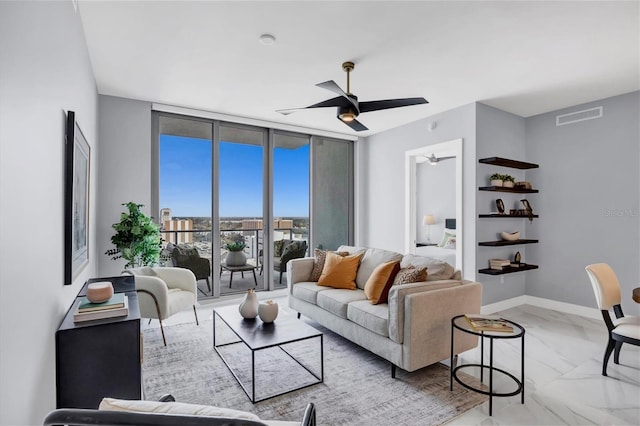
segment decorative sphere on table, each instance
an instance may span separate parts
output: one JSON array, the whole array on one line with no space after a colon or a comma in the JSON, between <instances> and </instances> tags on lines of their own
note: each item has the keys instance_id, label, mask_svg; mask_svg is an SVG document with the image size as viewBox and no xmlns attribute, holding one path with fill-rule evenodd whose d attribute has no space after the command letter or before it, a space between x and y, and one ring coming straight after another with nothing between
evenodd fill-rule
<instances>
[{"instance_id":1,"label":"decorative sphere on table","mask_svg":"<svg viewBox=\"0 0 640 426\"><path fill-rule=\"evenodd\" d=\"M88 284L86 294L87 299L92 303L102 303L108 301L114 295L114 290L111 282L107 281L102 282L97 282Z\"/></svg>"},{"instance_id":2,"label":"decorative sphere on table","mask_svg":"<svg viewBox=\"0 0 640 426\"><path fill-rule=\"evenodd\" d=\"M271 300L269 300L264 303L259 303L258 313L261 320L266 323L272 323L277 318L278 312L278 304Z\"/></svg>"},{"instance_id":3,"label":"decorative sphere on table","mask_svg":"<svg viewBox=\"0 0 640 426\"><path fill-rule=\"evenodd\" d=\"M247 293L242 301L239 306L239 311L242 317L246 319L254 319L258 314L258 301L256 293L253 289L248 289Z\"/></svg>"}]
</instances>

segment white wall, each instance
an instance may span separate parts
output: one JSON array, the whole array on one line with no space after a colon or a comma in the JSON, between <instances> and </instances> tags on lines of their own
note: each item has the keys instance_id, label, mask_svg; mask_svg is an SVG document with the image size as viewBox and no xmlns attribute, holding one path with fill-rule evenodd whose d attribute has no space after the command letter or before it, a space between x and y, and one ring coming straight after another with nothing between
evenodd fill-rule
<instances>
[{"instance_id":1,"label":"white wall","mask_svg":"<svg viewBox=\"0 0 640 426\"><path fill-rule=\"evenodd\" d=\"M489 176L494 173L509 174L515 177L517 181L525 180L526 174L523 170L480 164L477 160L489 157L501 157L528 162L525 151L525 118L482 104L478 102L476 112L476 157L477 197L476 204L478 214L489 213L496 210L495 201L498 197L504 201L506 211L513 208L522 208L520 200L524 198L531 200L532 207L537 211L537 195L504 193L500 192L477 191L477 187L489 186ZM530 275L537 274L536 270L496 276L477 274L476 279L483 284L483 304L493 303L525 294L526 281ZM521 218L498 219L488 218L477 218L477 242L499 240L499 234L503 231L509 232L520 231L523 238L528 236L525 230L527 219ZM534 256L528 257L528 245L500 247L476 247L478 269L487 268L489 259L494 258L513 259L515 252L520 250L523 262L537 264L537 260ZM533 184L536 188L539 184L534 180Z\"/></svg>"},{"instance_id":2,"label":"white wall","mask_svg":"<svg viewBox=\"0 0 640 426\"><path fill-rule=\"evenodd\" d=\"M526 151L528 160L540 164L540 170L531 172L532 180L541 188L534 209L540 212L541 219L531 231L533 237L539 237L541 244L528 247L528 254L540 263L540 271L529 276L526 285L526 294L584 306L596 307L594 294L584 268L588 264L602 262L610 264L618 276L622 291L623 309L626 314L639 315L640 306L631 300L631 290L640 285L640 174L639 169L640 147L640 92L634 92L533 117L526 119ZM559 126L555 125L555 116L598 106L603 106L603 118Z\"/></svg>"},{"instance_id":3,"label":"white wall","mask_svg":"<svg viewBox=\"0 0 640 426\"><path fill-rule=\"evenodd\" d=\"M470 104L452 110L359 140L356 144L356 245L381 248L404 253L405 241L405 184L404 179L405 151L456 139L463 138L463 201L463 224L465 228L465 240L463 244L463 261L465 277L472 273L475 268L475 170L476 157L475 146L475 104ZM437 126L432 132L428 131L428 123L436 120Z\"/></svg>"},{"instance_id":4,"label":"white wall","mask_svg":"<svg viewBox=\"0 0 640 426\"><path fill-rule=\"evenodd\" d=\"M99 95L99 131L101 155L100 160L99 189L98 207L100 211L97 227L98 235L97 243L98 251L98 274L102 277L119 275L124 268L125 261L121 259L115 261L103 253L114 247L109 240L114 233L111 225L120 221L120 213L126 211L122 204L130 201L144 205L142 211L151 216L157 216L151 214L151 169L152 165L151 150L151 103L116 97Z\"/></svg>"},{"instance_id":5,"label":"white wall","mask_svg":"<svg viewBox=\"0 0 640 426\"><path fill-rule=\"evenodd\" d=\"M439 243L442 239L445 226L445 218L456 218L456 190L455 159L439 161L437 165L431 165L428 161L416 165L416 185L417 189L416 200L416 241L420 242L427 241L428 232L432 243ZM436 223L430 226L429 232L427 226L423 224L423 217L429 214L434 215Z\"/></svg>"},{"instance_id":6,"label":"white wall","mask_svg":"<svg viewBox=\"0 0 640 426\"><path fill-rule=\"evenodd\" d=\"M55 407L55 362L54 339L56 329L84 281L96 273L97 166L100 156L97 147L97 92L80 19L70 1L60 2L0 2L0 242L0 425L40 424L46 413ZM64 183L65 117L68 110L75 110L78 123L91 147L90 229L89 264L71 285L64 286Z\"/></svg>"}]
</instances>

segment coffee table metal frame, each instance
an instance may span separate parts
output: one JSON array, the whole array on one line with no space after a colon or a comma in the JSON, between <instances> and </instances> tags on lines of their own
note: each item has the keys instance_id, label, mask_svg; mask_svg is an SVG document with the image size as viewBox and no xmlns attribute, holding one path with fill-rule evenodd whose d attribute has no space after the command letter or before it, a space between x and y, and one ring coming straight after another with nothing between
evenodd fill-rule
<instances>
[{"instance_id":1,"label":"coffee table metal frame","mask_svg":"<svg viewBox=\"0 0 640 426\"><path fill-rule=\"evenodd\" d=\"M473 330L466 320L464 315L458 315L451 319L451 326L450 391L453 391L453 379L455 379L459 384L468 389L489 396L489 415L492 416L493 400L493 396L502 397L514 396L521 393L521 403L524 404L524 342L525 328L514 322L506 319L502 319L514 327L513 333L499 332L477 331ZM513 339L521 338L521 378L519 379L512 374L506 371L493 366L494 362L493 354L494 340ZM481 349L481 359L480 364L475 363L458 365L454 369L454 331L456 329L465 333L472 334L480 337ZM471 367L480 367L480 381L483 382L484 372L485 368L489 370L489 391L471 386L465 383L458 377L457 373L461 369ZM512 379L516 385L516 390L512 392L494 392L493 385L493 375L494 371ZM490 346L489 355L490 356L489 365L485 365L484 360L484 341L485 337L489 339Z\"/></svg>"},{"instance_id":2,"label":"coffee table metal frame","mask_svg":"<svg viewBox=\"0 0 640 426\"><path fill-rule=\"evenodd\" d=\"M233 315L232 309L239 318L241 318L236 306L230 306L222 308L215 308L213 311L213 347L241 387L251 402L255 403L324 382L323 333L308 325L299 321L299 325L308 329L306 334L301 337L290 339L283 338L261 344L258 346L251 346L234 327L229 322L225 317L227 315ZM317 381L258 399L256 399L255 384L256 375L255 364L255 353L260 350L267 349L277 347L318 380ZM241 343L251 350L251 394L242 382L225 357L218 348ZM288 344L315 338L319 337L320 343L320 376L317 375L280 345ZM216 344L216 316L241 340L220 344ZM246 320L241 321L255 322L255 328L265 325L272 327L277 327L278 320L271 324L264 324L258 319ZM278 322L289 321L298 322L297 319L281 316Z\"/></svg>"}]
</instances>

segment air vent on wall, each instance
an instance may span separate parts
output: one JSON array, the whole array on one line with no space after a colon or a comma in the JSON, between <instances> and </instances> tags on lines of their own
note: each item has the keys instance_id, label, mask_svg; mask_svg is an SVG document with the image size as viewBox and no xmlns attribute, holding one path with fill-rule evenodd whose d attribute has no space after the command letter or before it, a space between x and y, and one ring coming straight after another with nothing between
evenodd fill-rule
<instances>
[{"instance_id":1,"label":"air vent on wall","mask_svg":"<svg viewBox=\"0 0 640 426\"><path fill-rule=\"evenodd\" d=\"M556 126L559 126L578 122L588 120L599 118L603 117L603 107L597 107L556 116Z\"/></svg>"}]
</instances>

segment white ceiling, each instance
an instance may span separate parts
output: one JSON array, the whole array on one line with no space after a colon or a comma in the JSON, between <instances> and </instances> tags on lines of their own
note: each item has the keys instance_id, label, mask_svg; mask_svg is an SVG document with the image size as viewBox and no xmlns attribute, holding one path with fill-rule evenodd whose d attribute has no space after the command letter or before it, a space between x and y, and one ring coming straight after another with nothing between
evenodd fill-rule
<instances>
[{"instance_id":1,"label":"white ceiling","mask_svg":"<svg viewBox=\"0 0 640 426\"><path fill-rule=\"evenodd\" d=\"M314 84L332 79L346 90L346 76L340 65L348 59L357 64L351 76L351 90L361 101L424 96L430 104L361 114L358 119L371 130L358 135L366 136L476 101L525 117L640 89L640 3L636 1L525 2L339 1L202 1L198 2L176 1L80 1L80 10L99 93L345 133L355 133L335 118L335 108L300 111L285 117L274 110L306 106L336 96ZM264 46L257 40L262 33L271 33L278 39L274 45Z\"/></svg>"}]
</instances>

